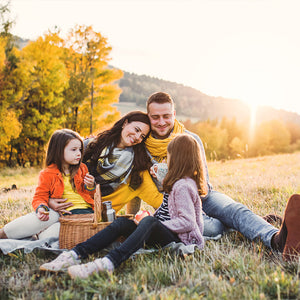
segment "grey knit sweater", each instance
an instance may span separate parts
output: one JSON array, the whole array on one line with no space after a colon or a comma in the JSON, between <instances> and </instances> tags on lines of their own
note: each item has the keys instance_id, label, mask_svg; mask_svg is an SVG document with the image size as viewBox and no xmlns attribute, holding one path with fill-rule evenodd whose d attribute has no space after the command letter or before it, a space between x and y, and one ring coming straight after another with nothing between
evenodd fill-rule
<instances>
[{"instance_id":1,"label":"grey knit sweater","mask_svg":"<svg viewBox=\"0 0 300 300\"><path fill-rule=\"evenodd\" d=\"M202 204L198 191L197 186L194 180L190 178L179 179L174 185L168 199L168 203L169 211L171 219L161 222L172 231L178 234L178 236L182 242L186 245L193 244L197 244L198 248L200 249L204 248L203 228Z\"/></svg>"}]
</instances>

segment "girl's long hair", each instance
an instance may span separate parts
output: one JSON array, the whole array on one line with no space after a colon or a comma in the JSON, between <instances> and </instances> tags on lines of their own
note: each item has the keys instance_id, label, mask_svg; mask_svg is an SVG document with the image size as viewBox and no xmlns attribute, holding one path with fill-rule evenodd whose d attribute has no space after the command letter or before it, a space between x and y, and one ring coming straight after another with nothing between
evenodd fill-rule
<instances>
[{"instance_id":1,"label":"girl's long hair","mask_svg":"<svg viewBox=\"0 0 300 300\"><path fill-rule=\"evenodd\" d=\"M167 149L169 157L169 169L167 174L163 182L163 190L168 193L170 193L175 182L182 178L189 177L193 179L196 183L199 191L199 195L203 196L207 194L208 191L206 178L205 173L205 167L204 163L198 142L191 135L185 134L180 134L173 139L168 145Z\"/></svg>"},{"instance_id":2,"label":"girl's long hair","mask_svg":"<svg viewBox=\"0 0 300 300\"><path fill-rule=\"evenodd\" d=\"M96 166L99 158L104 148L110 147L109 152L105 157L110 156L114 148L120 143L121 139L121 134L123 127L124 123L126 120L130 123L136 121L144 123L151 126L149 118L147 114L140 111L132 111L124 116L113 125L110 129L100 133L98 135L95 139L90 142L84 152L83 163L89 161L89 164ZM151 164L150 159L147 154L144 142L133 146L134 154L133 168L131 174L130 186L136 188L141 184L142 180L140 176L140 171L146 170L150 168ZM145 139L149 136L150 130L149 131Z\"/></svg>"},{"instance_id":3,"label":"girl's long hair","mask_svg":"<svg viewBox=\"0 0 300 300\"><path fill-rule=\"evenodd\" d=\"M52 135L49 141L47 150L45 164L47 168L50 164L55 164L60 172L65 175L63 168L64 158L64 150L68 143L73 139L78 139L81 144L81 152L83 155L83 143L82 139L78 133L69 129L61 129L55 131ZM74 177L78 170L80 166L82 159L81 155L81 159L78 164L74 165L69 165L70 181L73 189L75 190Z\"/></svg>"}]
</instances>

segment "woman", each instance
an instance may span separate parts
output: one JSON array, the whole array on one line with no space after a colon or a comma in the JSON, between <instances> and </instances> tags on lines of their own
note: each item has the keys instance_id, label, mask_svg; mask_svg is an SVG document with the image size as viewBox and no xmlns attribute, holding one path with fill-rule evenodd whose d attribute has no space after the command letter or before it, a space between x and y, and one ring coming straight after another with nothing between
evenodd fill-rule
<instances>
[{"instance_id":1,"label":"woman","mask_svg":"<svg viewBox=\"0 0 300 300\"><path fill-rule=\"evenodd\" d=\"M138 197L156 209L162 202L163 196L157 189L148 171L151 166L151 162L147 155L144 143L150 132L150 121L147 115L140 111L132 111L124 116L118 121L108 130L102 132L88 144L84 153L83 161L88 167L90 174L95 177L96 183L100 183L100 187L102 196L102 201L111 201L113 207L117 212L126 204L136 197ZM51 207L57 210L59 209L54 206L51 200ZM60 210L67 207L60 204Z\"/></svg>"}]
</instances>

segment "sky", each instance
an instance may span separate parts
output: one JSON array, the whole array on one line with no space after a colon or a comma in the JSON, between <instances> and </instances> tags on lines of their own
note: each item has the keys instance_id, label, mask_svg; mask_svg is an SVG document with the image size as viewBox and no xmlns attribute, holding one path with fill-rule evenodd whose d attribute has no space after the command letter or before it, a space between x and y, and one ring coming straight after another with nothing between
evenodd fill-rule
<instances>
[{"instance_id":1,"label":"sky","mask_svg":"<svg viewBox=\"0 0 300 300\"><path fill-rule=\"evenodd\" d=\"M147 75L183 84L194 88L208 95L242 100L251 105L265 105L300 113L300 1L296 0L11 0L11 14L16 20L12 33L24 38L34 40L56 26L66 33L77 24L82 25L92 25L94 30L101 33L112 47L110 64L125 71Z\"/></svg>"}]
</instances>

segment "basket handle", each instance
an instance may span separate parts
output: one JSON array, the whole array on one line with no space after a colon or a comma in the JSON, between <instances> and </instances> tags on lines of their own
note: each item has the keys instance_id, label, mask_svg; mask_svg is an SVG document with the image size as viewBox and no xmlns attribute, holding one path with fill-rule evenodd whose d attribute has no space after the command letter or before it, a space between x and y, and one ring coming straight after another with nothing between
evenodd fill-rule
<instances>
[{"instance_id":1,"label":"basket handle","mask_svg":"<svg viewBox=\"0 0 300 300\"><path fill-rule=\"evenodd\" d=\"M102 206L101 197L100 184L96 184L96 190L94 196L94 214L93 225L95 228L100 221L101 223L102 217Z\"/></svg>"}]
</instances>

